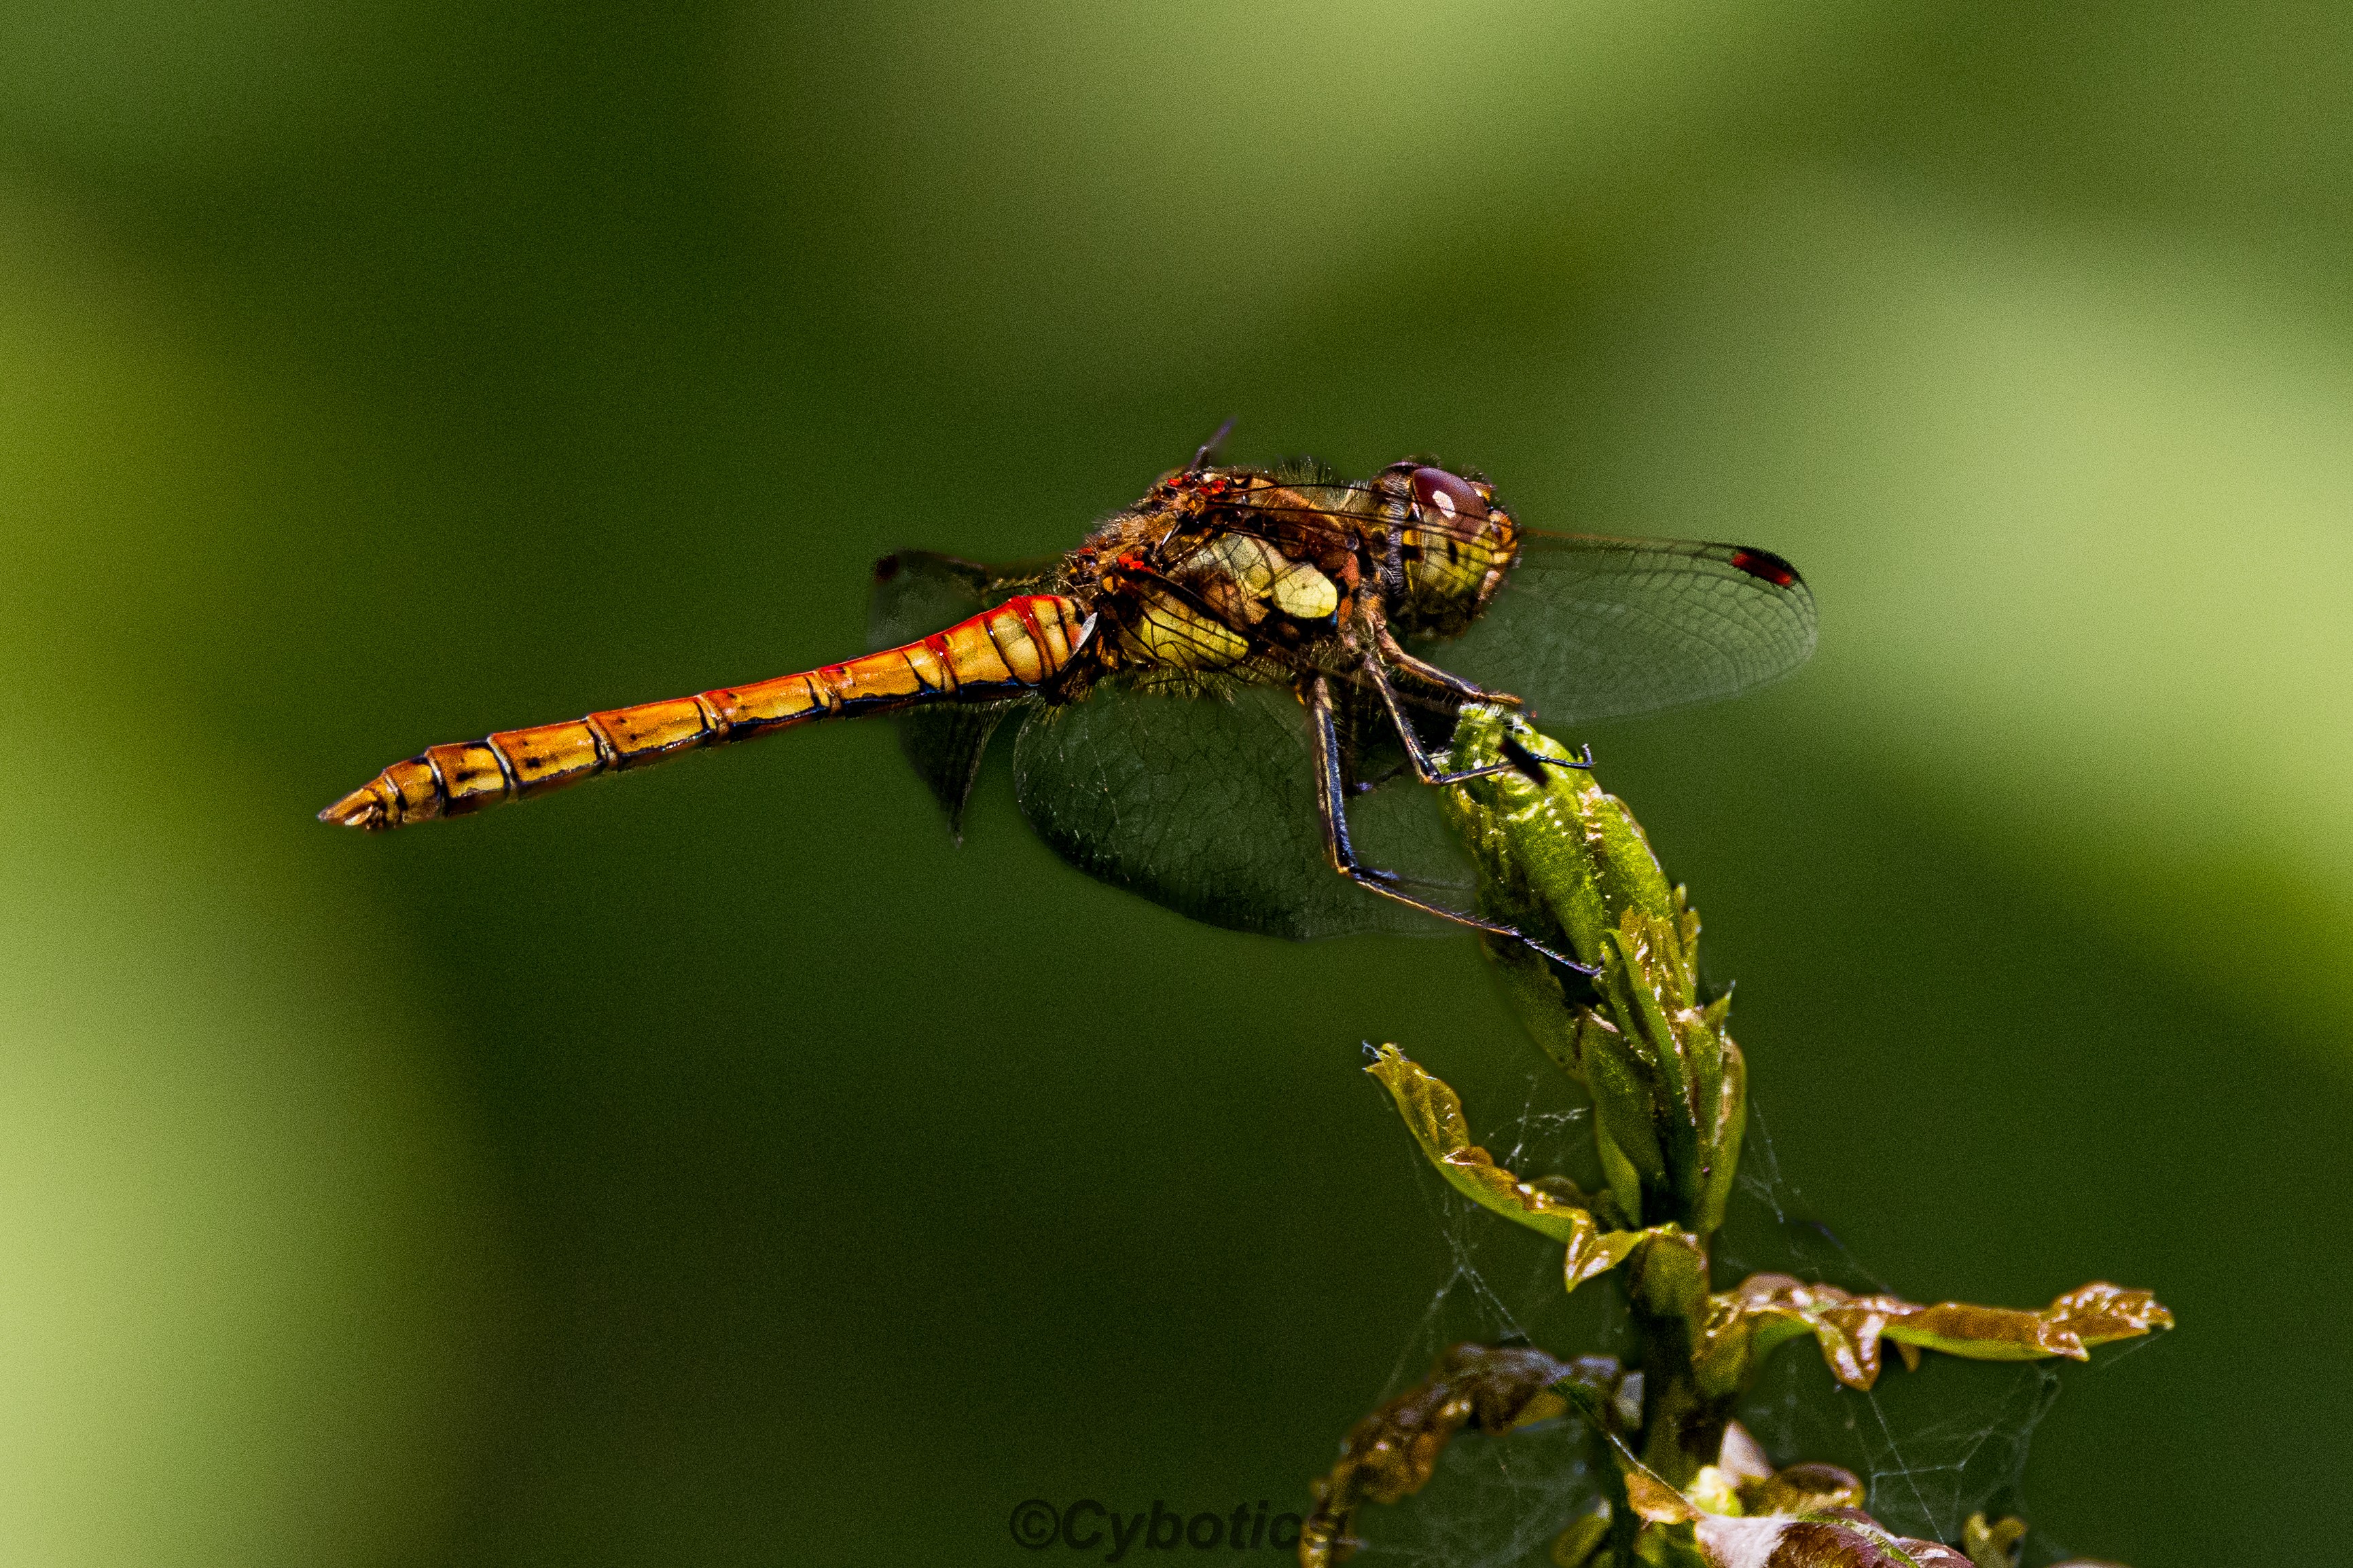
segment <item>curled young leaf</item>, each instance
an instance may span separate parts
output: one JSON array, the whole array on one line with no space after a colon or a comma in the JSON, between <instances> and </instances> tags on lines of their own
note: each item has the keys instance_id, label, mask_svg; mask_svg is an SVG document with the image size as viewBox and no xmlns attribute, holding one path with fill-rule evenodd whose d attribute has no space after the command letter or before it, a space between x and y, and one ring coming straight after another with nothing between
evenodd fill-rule
<instances>
[{"instance_id":1,"label":"curled young leaf","mask_svg":"<svg viewBox=\"0 0 2353 1568\"><path fill-rule=\"evenodd\" d=\"M1743 1513L1749 1516L1800 1516L1817 1514L1838 1509L1862 1507L1866 1494L1861 1479L1841 1467L1819 1462L1796 1464L1782 1468L1766 1478L1740 1487L1739 1495Z\"/></svg>"},{"instance_id":2,"label":"curled young leaf","mask_svg":"<svg viewBox=\"0 0 2353 1568\"><path fill-rule=\"evenodd\" d=\"M1746 1330L1756 1355L1803 1331L1813 1333L1833 1374L1847 1386L1868 1391L1880 1373L1882 1340L1894 1341L1911 1365L1924 1348L1966 1359L2015 1361L2055 1356L2086 1360L2089 1347L2172 1326L2172 1315L2147 1292L2096 1282L2063 1295L2042 1310L1993 1308L1950 1301L1925 1306L1883 1294L1855 1296L1830 1285L1808 1284L1787 1275L1759 1274L1715 1300L1730 1309L1715 1312L1709 1327L1719 1334Z\"/></svg>"},{"instance_id":3,"label":"curled young leaf","mask_svg":"<svg viewBox=\"0 0 2353 1568\"><path fill-rule=\"evenodd\" d=\"M1841 1506L1804 1518L1704 1518L1691 1527L1708 1568L1973 1568L1968 1559L1959 1552L1936 1542L1893 1535L1858 1508Z\"/></svg>"},{"instance_id":4,"label":"curled young leaf","mask_svg":"<svg viewBox=\"0 0 2353 1568\"><path fill-rule=\"evenodd\" d=\"M1452 1186L1484 1207L1560 1242L1567 1248L1564 1268L1566 1288L1571 1289L1621 1262L1641 1239L1641 1232L1605 1229L1593 1212L1593 1201L1563 1177L1546 1177L1525 1182L1497 1164L1485 1149L1472 1142L1459 1098L1448 1085L1405 1057L1394 1045L1384 1045L1366 1069L1387 1088L1423 1153Z\"/></svg>"},{"instance_id":5,"label":"curled young leaf","mask_svg":"<svg viewBox=\"0 0 2353 1568\"><path fill-rule=\"evenodd\" d=\"M1776 1469L1757 1440L1736 1421L1727 1422L1715 1462L1701 1468L1693 1482L1681 1490L1672 1505L1660 1500L1656 1475L1629 1461L1626 1483L1630 1500L1643 1519L1666 1521L1696 1517L1694 1512L1734 1517L1810 1516L1838 1509L1862 1507L1866 1492L1861 1479L1839 1466L1804 1462ZM1637 1487L1638 1473L1651 1484Z\"/></svg>"}]
</instances>

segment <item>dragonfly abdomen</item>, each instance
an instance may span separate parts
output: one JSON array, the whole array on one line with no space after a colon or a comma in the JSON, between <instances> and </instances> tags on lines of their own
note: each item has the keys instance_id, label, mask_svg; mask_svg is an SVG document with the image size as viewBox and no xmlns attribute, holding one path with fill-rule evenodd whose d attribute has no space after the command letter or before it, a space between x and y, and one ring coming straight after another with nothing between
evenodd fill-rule
<instances>
[{"instance_id":1,"label":"dragonfly abdomen","mask_svg":"<svg viewBox=\"0 0 2353 1568\"><path fill-rule=\"evenodd\" d=\"M1092 630L1078 602L1057 595L1020 596L924 639L838 664L748 685L598 712L568 721L491 734L480 740L434 747L390 767L320 814L322 820L375 832L554 792L591 777L825 719L902 709L944 700L989 700L1032 691L1059 676Z\"/></svg>"}]
</instances>

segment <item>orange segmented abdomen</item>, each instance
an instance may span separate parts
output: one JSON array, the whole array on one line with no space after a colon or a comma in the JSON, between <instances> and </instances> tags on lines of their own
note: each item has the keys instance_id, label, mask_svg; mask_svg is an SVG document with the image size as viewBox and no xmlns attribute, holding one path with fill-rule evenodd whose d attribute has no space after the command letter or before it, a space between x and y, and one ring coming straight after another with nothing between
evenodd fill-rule
<instances>
[{"instance_id":1,"label":"orange segmented abdomen","mask_svg":"<svg viewBox=\"0 0 2353 1568\"><path fill-rule=\"evenodd\" d=\"M740 687L599 712L569 721L491 734L479 741L437 746L393 766L320 814L322 820L367 830L383 830L548 793L589 777L824 719L902 709L939 700L984 700L1019 695L1051 681L1084 645L1093 626L1076 601L1057 595L1020 596L924 639L839 664Z\"/></svg>"}]
</instances>

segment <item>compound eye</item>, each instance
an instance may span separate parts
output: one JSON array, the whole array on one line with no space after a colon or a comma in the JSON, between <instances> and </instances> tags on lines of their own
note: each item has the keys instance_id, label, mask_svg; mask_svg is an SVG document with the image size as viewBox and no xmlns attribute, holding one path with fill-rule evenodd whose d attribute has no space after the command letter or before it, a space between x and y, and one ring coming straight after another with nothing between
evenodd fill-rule
<instances>
[{"instance_id":1,"label":"compound eye","mask_svg":"<svg viewBox=\"0 0 2353 1568\"><path fill-rule=\"evenodd\" d=\"M1410 480L1414 499L1425 517L1435 521L1479 522L1487 517L1488 509L1469 482L1439 468L1422 467L1413 470Z\"/></svg>"}]
</instances>

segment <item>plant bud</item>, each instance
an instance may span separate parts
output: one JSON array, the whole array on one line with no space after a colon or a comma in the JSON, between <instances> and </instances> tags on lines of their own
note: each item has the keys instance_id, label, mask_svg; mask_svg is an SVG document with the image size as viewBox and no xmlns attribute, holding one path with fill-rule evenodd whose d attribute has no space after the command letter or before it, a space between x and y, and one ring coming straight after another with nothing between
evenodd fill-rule
<instances>
[{"instance_id":1,"label":"plant bud","mask_svg":"<svg viewBox=\"0 0 2353 1568\"><path fill-rule=\"evenodd\" d=\"M1720 1224L1737 1160L1745 1110L1745 1068L1724 1027L1729 999L1701 1005L1696 963L1699 918L1665 876L1632 814L1563 747L1510 710L1477 704L1461 712L1448 761L1454 769L1500 768L1450 788L1446 809L1479 869L1481 913L1599 969L1589 982L1509 939L1486 939L1515 1007L1543 1049L1591 1092L1603 1172L1619 1204L1636 1223L1673 1223L1705 1236Z\"/></svg>"}]
</instances>

